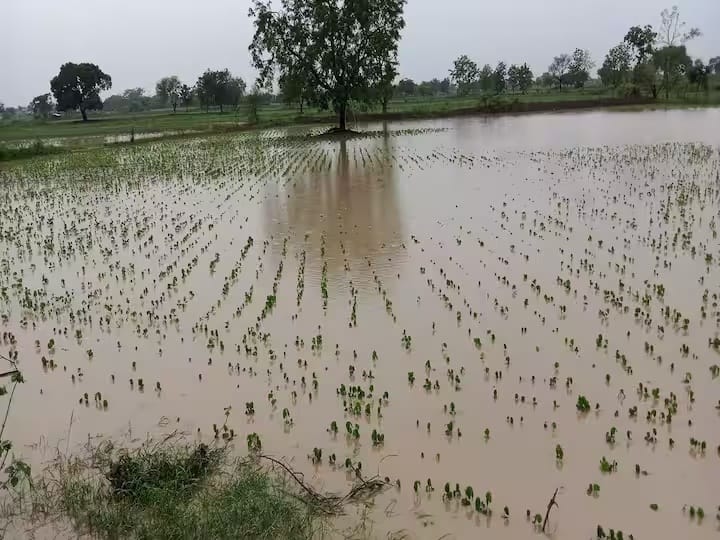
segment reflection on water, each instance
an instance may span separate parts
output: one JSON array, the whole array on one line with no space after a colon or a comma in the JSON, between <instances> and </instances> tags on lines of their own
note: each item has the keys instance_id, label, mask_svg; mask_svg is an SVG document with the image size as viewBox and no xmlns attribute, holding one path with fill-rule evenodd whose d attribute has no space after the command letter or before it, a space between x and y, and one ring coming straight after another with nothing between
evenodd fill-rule
<instances>
[{"instance_id":1,"label":"reflection on water","mask_svg":"<svg viewBox=\"0 0 720 540\"><path fill-rule=\"evenodd\" d=\"M320 152L313 157L319 165L293 176L292 181L282 188L275 184L269 185L263 213L267 231L278 241L285 237L289 238L293 249L308 249L311 253L319 251L320 243L324 241L330 279L340 278L346 268L351 271L351 276L358 283L370 283L372 272L388 273L405 257L402 245L405 235L397 192L397 167L392 158L392 150L389 135L380 139L364 140L342 140L320 143ZM310 263L308 271L318 273L321 265ZM306 236L312 240L308 245Z\"/></svg>"}]
</instances>

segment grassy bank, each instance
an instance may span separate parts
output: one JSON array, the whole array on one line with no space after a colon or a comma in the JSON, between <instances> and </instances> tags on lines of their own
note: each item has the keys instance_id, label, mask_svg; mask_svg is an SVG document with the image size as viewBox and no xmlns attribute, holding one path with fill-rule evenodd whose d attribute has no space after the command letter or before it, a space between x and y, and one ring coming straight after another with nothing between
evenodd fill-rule
<instances>
[{"instance_id":1,"label":"grassy bank","mask_svg":"<svg viewBox=\"0 0 720 540\"><path fill-rule=\"evenodd\" d=\"M375 496L391 486L389 479L363 478L358 468L351 486L345 494L320 493L285 461L261 453L259 438L254 434L248 435L248 455L234 458L232 445L216 440L216 444L189 443L175 432L159 441L149 440L139 446L127 446L106 440L96 444L88 441L83 451L69 457L60 455L27 485L15 487L0 500L0 531L14 531L16 526L26 531L51 531L55 535L113 540L118 538L192 540L200 538L224 539L305 540L343 536L333 519L344 514L349 506L370 506ZM355 532L358 524L346 524ZM228 433L223 425L223 440ZM353 538L365 538L354 533Z\"/></svg>"},{"instance_id":2,"label":"grassy bank","mask_svg":"<svg viewBox=\"0 0 720 540\"><path fill-rule=\"evenodd\" d=\"M117 448L106 441L81 456L58 459L35 484L29 495L34 522L40 527L56 524L70 525L74 534L95 538L176 539L210 538L219 539L253 538L262 539L308 539L316 536L324 518L317 513L297 486L286 477L264 466L258 458L231 459L226 448L214 448L171 440L158 444L149 443L132 450Z\"/></svg>"},{"instance_id":3,"label":"grassy bank","mask_svg":"<svg viewBox=\"0 0 720 540\"><path fill-rule=\"evenodd\" d=\"M335 124L336 116L327 111L305 108L302 114L296 109L280 104L262 106L258 113L258 122L251 125L246 122L247 111L241 108L236 111L223 113L194 110L186 112L153 111L133 114L111 113L95 113L87 123L75 118L45 121L29 119L17 120L0 124L0 162L73 149L128 142L132 139L136 142L167 137L182 137L249 130L259 128L282 127L304 124ZM495 114L574 110L586 108L619 107L661 107L674 108L708 106L720 106L720 91L689 94L683 97L668 100L644 98L617 98L604 89L593 90L520 94L484 97L480 96L395 99L390 102L386 113L377 108L351 111L348 122L393 120L435 118L481 114Z\"/></svg>"}]
</instances>

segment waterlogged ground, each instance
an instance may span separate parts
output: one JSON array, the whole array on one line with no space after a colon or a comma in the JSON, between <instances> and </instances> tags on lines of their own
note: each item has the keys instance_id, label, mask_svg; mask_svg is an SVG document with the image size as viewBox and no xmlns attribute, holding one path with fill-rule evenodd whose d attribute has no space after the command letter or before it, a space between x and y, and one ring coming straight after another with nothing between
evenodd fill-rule
<instances>
[{"instance_id":1,"label":"waterlogged ground","mask_svg":"<svg viewBox=\"0 0 720 540\"><path fill-rule=\"evenodd\" d=\"M631 113L593 112L366 126L367 136L340 142L275 132L107 149L24 163L1 171L0 266L1 354L16 354L27 382L16 391L6 433L35 465L96 436L136 437L182 430L204 440L230 436L238 452L247 452L247 435L257 433L264 452L287 458L319 489L347 491L358 467L364 476L387 476L392 485L366 514L365 529L345 534L383 538L526 538L535 535L534 514L543 516L552 493L560 488L546 531L552 539L593 538L599 525L639 538L713 538L718 532L720 453L720 332L720 240L716 237L720 218L720 110ZM358 520L361 511L352 511L331 536Z\"/></svg>"}]
</instances>

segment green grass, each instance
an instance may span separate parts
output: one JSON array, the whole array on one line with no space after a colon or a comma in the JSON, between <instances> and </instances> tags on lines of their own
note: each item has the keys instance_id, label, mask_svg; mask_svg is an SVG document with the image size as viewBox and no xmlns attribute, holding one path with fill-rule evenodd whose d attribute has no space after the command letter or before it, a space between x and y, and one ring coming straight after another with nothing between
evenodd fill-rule
<instances>
[{"instance_id":1,"label":"green grass","mask_svg":"<svg viewBox=\"0 0 720 540\"><path fill-rule=\"evenodd\" d=\"M43 480L36 483L33 494L37 523L51 518L71 524L76 534L95 538L176 539L214 538L219 539L255 538L260 539L309 539L315 533L319 519L279 475L261 466L251 458L231 462L225 449L211 449L203 445L178 445L172 442L153 446L147 444L135 450L116 449L111 445L101 446L89 456L58 461Z\"/></svg>"}]
</instances>

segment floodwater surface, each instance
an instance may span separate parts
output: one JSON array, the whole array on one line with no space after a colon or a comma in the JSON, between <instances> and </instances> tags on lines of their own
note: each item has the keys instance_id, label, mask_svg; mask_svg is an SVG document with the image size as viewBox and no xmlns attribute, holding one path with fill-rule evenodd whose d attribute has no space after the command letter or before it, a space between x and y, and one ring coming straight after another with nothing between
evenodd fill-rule
<instances>
[{"instance_id":1,"label":"floodwater surface","mask_svg":"<svg viewBox=\"0 0 720 540\"><path fill-rule=\"evenodd\" d=\"M258 433L264 452L285 458L320 490L346 491L356 475L388 477L391 485L369 510L351 508L329 536L393 538L527 538L539 533L532 521L560 488L545 533L555 540L593 538L599 525L641 538L711 538L719 530L720 404L720 240L720 110L590 112L363 125L364 136L343 140L315 138L280 131L144 144L31 161L0 172L0 304L3 356L16 352L26 383L17 388L6 431L18 451L39 466L57 450L75 449L93 437L143 437L179 430L209 442L227 407L237 453L245 453L247 434ZM364 515L364 529L347 532Z\"/></svg>"}]
</instances>

